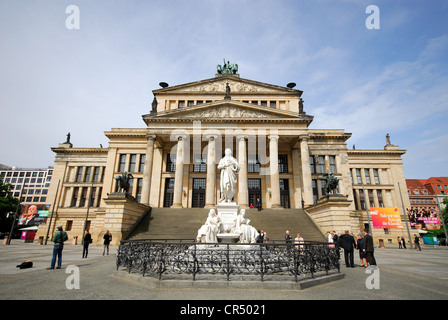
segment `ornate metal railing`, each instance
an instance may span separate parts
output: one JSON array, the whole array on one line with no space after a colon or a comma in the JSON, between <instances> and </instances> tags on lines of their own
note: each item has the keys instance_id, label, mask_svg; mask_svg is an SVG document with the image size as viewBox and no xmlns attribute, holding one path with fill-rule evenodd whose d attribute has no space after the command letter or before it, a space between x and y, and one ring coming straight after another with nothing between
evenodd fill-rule
<instances>
[{"instance_id":1,"label":"ornate metal railing","mask_svg":"<svg viewBox=\"0 0 448 320\"><path fill-rule=\"evenodd\" d=\"M322 271L327 274L331 270L340 270L339 257L329 243L306 242L298 244L275 243L253 244L228 244L218 243L214 244L198 243L193 241L153 240L136 240L134 241L121 241L117 254L116 269L122 268L127 269L129 273L132 271L139 272L143 275L157 275L160 281L163 275L176 274L191 275L194 281L198 275L223 275L228 281L232 275L257 275L263 281L266 275L280 275L293 276L297 282L300 275L310 275L313 279L316 273Z\"/></svg>"}]
</instances>

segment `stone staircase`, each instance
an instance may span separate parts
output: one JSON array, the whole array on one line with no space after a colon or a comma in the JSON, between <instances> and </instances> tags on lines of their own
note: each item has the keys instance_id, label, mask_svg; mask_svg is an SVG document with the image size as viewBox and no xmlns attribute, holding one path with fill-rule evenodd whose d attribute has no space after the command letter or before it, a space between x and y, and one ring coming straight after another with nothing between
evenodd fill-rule
<instances>
[{"instance_id":1,"label":"stone staircase","mask_svg":"<svg viewBox=\"0 0 448 320\"><path fill-rule=\"evenodd\" d=\"M182 209L162 208L152 208L151 213L142 219L138 225L130 235L128 239L132 240L143 239L195 239L198 230L205 222L210 209L198 208L186 208ZM246 209L246 218L252 220L250 224L258 230L261 229L267 233L270 240L284 240L285 232L288 229L294 239L299 232L305 241L326 241L326 239L319 229L304 211L300 209L264 209L261 211L254 209Z\"/></svg>"}]
</instances>

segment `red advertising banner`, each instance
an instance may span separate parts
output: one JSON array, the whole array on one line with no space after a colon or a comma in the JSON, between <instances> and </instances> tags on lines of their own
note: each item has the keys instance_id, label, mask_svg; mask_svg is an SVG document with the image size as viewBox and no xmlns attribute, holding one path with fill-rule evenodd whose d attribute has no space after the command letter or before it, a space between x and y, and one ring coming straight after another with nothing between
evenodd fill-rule
<instances>
[{"instance_id":1,"label":"red advertising banner","mask_svg":"<svg viewBox=\"0 0 448 320\"><path fill-rule=\"evenodd\" d=\"M386 229L399 228L403 228L400 216L399 208L387 208L381 207L379 208L370 208L370 213L372 218L373 228L382 228Z\"/></svg>"}]
</instances>

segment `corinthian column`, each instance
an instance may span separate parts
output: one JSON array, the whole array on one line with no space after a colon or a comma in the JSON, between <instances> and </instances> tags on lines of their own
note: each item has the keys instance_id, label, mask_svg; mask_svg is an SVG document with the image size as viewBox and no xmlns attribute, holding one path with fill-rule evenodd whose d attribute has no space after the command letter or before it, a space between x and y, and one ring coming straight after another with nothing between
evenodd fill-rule
<instances>
[{"instance_id":1,"label":"corinthian column","mask_svg":"<svg viewBox=\"0 0 448 320\"><path fill-rule=\"evenodd\" d=\"M248 179L247 175L248 171L247 157L246 148L246 142L247 136L237 136L238 146L238 162L240 166L239 176L238 183L238 203L242 209L248 207Z\"/></svg>"},{"instance_id":2,"label":"corinthian column","mask_svg":"<svg viewBox=\"0 0 448 320\"><path fill-rule=\"evenodd\" d=\"M183 138L179 136L177 146L175 177L173 203L171 207L176 208L182 208L182 190L183 182L182 184L183 178L184 156L184 152L185 142Z\"/></svg>"},{"instance_id":3,"label":"corinthian column","mask_svg":"<svg viewBox=\"0 0 448 320\"><path fill-rule=\"evenodd\" d=\"M215 136L210 136L207 149L207 166L206 189L206 199L205 208L211 208L215 206L216 186L216 174L215 151Z\"/></svg>"},{"instance_id":4,"label":"corinthian column","mask_svg":"<svg viewBox=\"0 0 448 320\"><path fill-rule=\"evenodd\" d=\"M143 181L141 199L141 203L149 205L149 198L151 181L153 161L154 149L154 145L156 137L155 135L147 135L147 146L146 151L144 168L143 177Z\"/></svg>"},{"instance_id":5,"label":"corinthian column","mask_svg":"<svg viewBox=\"0 0 448 320\"><path fill-rule=\"evenodd\" d=\"M278 162L278 135L270 135L269 138L270 142L269 143L270 152L269 150L270 158L270 170L271 192L271 208L281 208L280 195L279 169Z\"/></svg>"},{"instance_id":6,"label":"corinthian column","mask_svg":"<svg viewBox=\"0 0 448 320\"><path fill-rule=\"evenodd\" d=\"M306 205L313 205L312 182L310 164L309 158L308 137L306 136L300 136L301 159L302 167L303 189L303 199Z\"/></svg>"}]
</instances>

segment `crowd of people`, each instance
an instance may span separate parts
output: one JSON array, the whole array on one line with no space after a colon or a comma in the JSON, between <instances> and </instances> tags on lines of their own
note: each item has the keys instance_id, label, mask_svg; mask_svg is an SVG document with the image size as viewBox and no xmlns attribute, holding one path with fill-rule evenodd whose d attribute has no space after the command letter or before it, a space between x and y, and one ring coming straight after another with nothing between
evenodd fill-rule
<instances>
[{"instance_id":1,"label":"crowd of people","mask_svg":"<svg viewBox=\"0 0 448 320\"><path fill-rule=\"evenodd\" d=\"M340 255L340 250L342 247L344 254L344 258L345 266L349 268L355 268L354 257L354 250L358 250L360 262L359 267L367 267L370 265L376 265L376 261L374 255L374 246L373 239L369 233L367 229L365 229L363 234L357 234L357 240L350 234L348 230L345 230L344 234L339 236L336 231L327 231L327 240L329 244L330 248L334 249L338 256Z\"/></svg>"}]
</instances>

